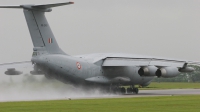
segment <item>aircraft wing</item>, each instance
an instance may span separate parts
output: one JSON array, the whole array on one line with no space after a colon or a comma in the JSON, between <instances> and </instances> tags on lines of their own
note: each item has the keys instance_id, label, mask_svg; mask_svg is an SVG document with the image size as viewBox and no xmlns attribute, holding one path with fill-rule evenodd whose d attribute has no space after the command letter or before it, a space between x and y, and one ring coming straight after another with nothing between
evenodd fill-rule
<instances>
[{"instance_id":1,"label":"aircraft wing","mask_svg":"<svg viewBox=\"0 0 200 112\"><path fill-rule=\"evenodd\" d=\"M140 67L147 66L166 67L174 67L181 68L185 67L189 64L193 64L200 65L200 62L195 62L184 60L173 59L158 57L151 56L135 55L131 54L117 53L99 53L95 54L91 54L75 56L78 57L83 58L89 62L94 63L94 64L106 67L107 66L136 66Z\"/></svg>"},{"instance_id":2,"label":"aircraft wing","mask_svg":"<svg viewBox=\"0 0 200 112\"><path fill-rule=\"evenodd\" d=\"M169 66L172 67L176 67L181 68L188 64L187 63L186 61L170 60L164 59L148 58L127 58L123 57L125 58L119 57L120 58L114 57L108 57L103 61L102 66L150 66L165 67Z\"/></svg>"},{"instance_id":3,"label":"aircraft wing","mask_svg":"<svg viewBox=\"0 0 200 112\"><path fill-rule=\"evenodd\" d=\"M25 61L23 62L18 62L8 63L0 64L0 71L5 73L7 75L19 75L25 73L31 73L29 72L33 70L33 66L31 61Z\"/></svg>"},{"instance_id":4,"label":"aircraft wing","mask_svg":"<svg viewBox=\"0 0 200 112\"><path fill-rule=\"evenodd\" d=\"M194 71L194 68L190 67L188 67L188 64L196 65L200 65L200 62L195 62L184 60L171 59L167 58L163 58L151 56L136 55L132 54L114 53L100 53L96 54L89 54L76 56L84 59L99 66L106 67L115 67L120 66L118 67L129 66L134 66L139 67L144 69L146 67L154 67L155 70L155 66L158 69L167 67L176 68L180 71L178 72L189 72Z\"/></svg>"}]
</instances>

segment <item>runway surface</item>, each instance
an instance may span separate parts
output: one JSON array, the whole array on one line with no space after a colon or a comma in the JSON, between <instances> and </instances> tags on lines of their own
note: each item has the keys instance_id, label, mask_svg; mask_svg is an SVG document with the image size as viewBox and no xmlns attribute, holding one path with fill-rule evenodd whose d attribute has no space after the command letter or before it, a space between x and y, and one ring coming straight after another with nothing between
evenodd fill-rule
<instances>
[{"instance_id":1,"label":"runway surface","mask_svg":"<svg viewBox=\"0 0 200 112\"><path fill-rule=\"evenodd\" d=\"M141 90L140 89L139 94L132 94L118 95L106 93L103 93L101 89L96 88L92 88L89 90L85 88L81 87L76 87L72 85L68 84L65 84L59 81L55 80L48 80L43 76L35 76L27 74L23 75L17 76L16 77L12 76L1 75L0 82L0 102L21 101L28 101L49 100L53 100L82 99L87 99L108 98L118 98L139 97L147 97L160 96L181 95L192 95L199 94L200 96L200 89L178 89L158 90Z\"/></svg>"},{"instance_id":2,"label":"runway surface","mask_svg":"<svg viewBox=\"0 0 200 112\"><path fill-rule=\"evenodd\" d=\"M33 98L29 99L25 98L24 100L23 98L17 99L1 100L0 101L0 102L4 102L19 101L36 101L53 100L70 100L87 99L94 99L111 98L125 98L142 97L150 97L163 96L167 96L184 95L200 95L200 89L169 89L165 90L140 90L139 94L126 94L122 95L106 94L96 94L95 92L93 96L91 92L90 95L68 95L68 94L55 97L51 97L51 95L48 97L39 97L33 96ZM22 97L24 96L19 96Z\"/></svg>"},{"instance_id":3,"label":"runway surface","mask_svg":"<svg viewBox=\"0 0 200 112\"><path fill-rule=\"evenodd\" d=\"M75 99L92 99L107 98L124 98L139 97L148 97L163 96L167 96L182 95L200 95L200 89L168 89L164 90L140 90L138 94L132 94L116 95L105 96L99 97L90 97L74 98Z\"/></svg>"}]
</instances>

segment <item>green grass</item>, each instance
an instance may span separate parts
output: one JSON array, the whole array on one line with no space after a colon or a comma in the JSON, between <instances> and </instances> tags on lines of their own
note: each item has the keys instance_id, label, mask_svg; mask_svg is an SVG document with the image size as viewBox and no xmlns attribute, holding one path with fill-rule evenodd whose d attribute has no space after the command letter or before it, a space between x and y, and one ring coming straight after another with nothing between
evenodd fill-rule
<instances>
[{"instance_id":1,"label":"green grass","mask_svg":"<svg viewBox=\"0 0 200 112\"><path fill-rule=\"evenodd\" d=\"M191 96L176 96L144 97L126 98L106 99L102 99L72 100L42 101L22 102L8 102L0 103L0 112L52 112L199 112L200 110L200 95L195 95Z\"/></svg>"},{"instance_id":2,"label":"green grass","mask_svg":"<svg viewBox=\"0 0 200 112\"><path fill-rule=\"evenodd\" d=\"M152 82L149 86L142 88L138 88L141 90L145 90L160 89L200 89L200 83L189 83L175 82L159 82L161 83L156 82Z\"/></svg>"}]
</instances>

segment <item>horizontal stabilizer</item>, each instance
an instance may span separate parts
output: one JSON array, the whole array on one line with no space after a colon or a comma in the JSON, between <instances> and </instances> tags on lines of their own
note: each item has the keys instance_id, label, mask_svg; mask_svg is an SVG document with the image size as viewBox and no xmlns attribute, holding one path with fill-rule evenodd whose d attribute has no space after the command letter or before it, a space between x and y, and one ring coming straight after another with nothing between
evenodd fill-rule
<instances>
[{"instance_id":1,"label":"horizontal stabilizer","mask_svg":"<svg viewBox=\"0 0 200 112\"><path fill-rule=\"evenodd\" d=\"M62 3L58 3L50 4L46 4L36 5L32 4L18 5L12 5L4 6L0 6L0 8L22 8L30 10L34 10L46 12L50 12L52 10L50 8L61 6L66 5L74 4L74 2L66 2Z\"/></svg>"},{"instance_id":2,"label":"horizontal stabilizer","mask_svg":"<svg viewBox=\"0 0 200 112\"><path fill-rule=\"evenodd\" d=\"M74 2L66 2L64 3L58 3L50 4L36 5L35 5L31 7L38 8L46 8L44 9L55 7L66 5L74 4Z\"/></svg>"}]
</instances>

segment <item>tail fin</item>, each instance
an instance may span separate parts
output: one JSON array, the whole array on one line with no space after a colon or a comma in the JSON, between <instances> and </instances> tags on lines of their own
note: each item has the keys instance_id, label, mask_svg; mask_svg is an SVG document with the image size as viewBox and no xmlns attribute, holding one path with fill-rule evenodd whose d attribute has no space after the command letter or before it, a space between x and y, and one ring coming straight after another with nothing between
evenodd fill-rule
<instances>
[{"instance_id":1,"label":"tail fin","mask_svg":"<svg viewBox=\"0 0 200 112\"><path fill-rule=\"evenodd\" d=\"M50 8L59 6L73 4L73 2L67 2L65 3L48 4L40 5L29 5L11 6L0 6L0 8L23 8L24 12L24 13L29 30L32 40L35 49L36 48L41 48L41 47L46 49L48 53L55 54L65 54L59 47L53 34L47 20L46 21L45 12L51 12L52 10Z\"/></svg>"}]
</instances>

